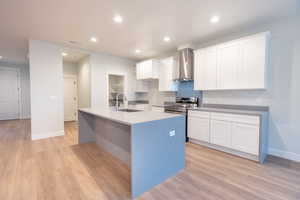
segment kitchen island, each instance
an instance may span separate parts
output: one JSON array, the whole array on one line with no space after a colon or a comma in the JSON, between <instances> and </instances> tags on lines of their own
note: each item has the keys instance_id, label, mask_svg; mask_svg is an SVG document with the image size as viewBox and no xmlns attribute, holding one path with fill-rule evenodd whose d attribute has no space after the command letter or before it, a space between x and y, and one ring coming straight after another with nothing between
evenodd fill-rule
<instances>
[{"instance_id":1,"label":"kitchen island","mask_svg":"<svg viewBox=\"0 0 300 200\"><path fill-rule=\"evenodd\" d=\"M134 198L147 191L156 185L164 181L168 178L174 175L184 168L185 164L185 116L177 114L172 114L160 112L145 111L135 112L128 112L114 111L107 108L88 108L84 109L79 109L79 143L94 142L101 148L110 153L129 166L131 173L131 196Z\"/></svg>"}]
</instances>

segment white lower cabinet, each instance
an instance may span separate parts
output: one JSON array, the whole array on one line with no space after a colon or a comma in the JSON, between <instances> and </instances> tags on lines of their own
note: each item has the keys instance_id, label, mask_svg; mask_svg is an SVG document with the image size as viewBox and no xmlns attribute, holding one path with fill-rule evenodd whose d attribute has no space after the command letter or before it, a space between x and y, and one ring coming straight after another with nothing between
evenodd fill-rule
<instances>
[{"instance_id":1,"label":"white lower cabinet","mask_svg":"<svg viewBox=\"0 0 300 200\"><path fill-rule=\"evenodd\" d=\"M211 131L210 140L212 144L214 144L226 147L231 148L231 122L218 120L211 120Z\"/></svg>"},{"instance_id":2,"label":"white lower cabinet","mask_svg":"<svg viewBox=\"0 0 300 200\"><path fill-rule=\"evenodd\" d=\"M201 140L199 141L209 142L210 140L210 119L208 118L204 118L191 116L189 117L188 118L188 137L194 139Z\"/></svg>"},{"instance_id":3,"label":"white lower cabinet","mask_svg":"<svg viewBox=\"0 0 300 200\"><path fill-rule=\"evenodd\" d=\"M265 158L267 150L266 142L267 140L267 133L265 128L267 125L267 114L260 116L246 115L201 111L194 111L192 110L188 112L188 136L192 142L198 143L206 146L251 159L262 162Z\"/></svg>"},{"instance_id":4,"label":"white lower cabinet","mask_svg":"<svg viewBox=\"0 0 300 200\"><path fill-rule=\"evenodd\" d=\"M240 151L256 155L260 154L259 153L259 126L255 125L246 124L238 123L232 123L232 148Z\"/></svg>"}]
</instances>

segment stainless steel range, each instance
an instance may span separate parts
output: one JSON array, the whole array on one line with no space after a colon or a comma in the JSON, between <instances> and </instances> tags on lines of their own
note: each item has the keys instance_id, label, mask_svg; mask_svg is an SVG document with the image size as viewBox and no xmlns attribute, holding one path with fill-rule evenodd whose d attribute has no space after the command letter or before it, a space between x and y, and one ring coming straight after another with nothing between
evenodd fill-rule
<instances>
[{"instance_id":1,"label":"stainless steel range","mask_svg":"<svg viewBox=\"0 0 300 200\"><path fill-rule=\"evenodd\" d=\"M176 113L187 114L187 110L190 108L192 108L196 107L200 105L200 99L197 97L176 97L176 103L165 106L165 112L172 113Z\"/></svg>"},{"instance_id":2,"label":"stainless steel range","mask_svg":"<svg viewBox=\"0 0 300 200\"><path fill-rule=\"evenodd\" d=\"M165 106L164 111L168 113L175 113L182 114L186 116L186 142L188 142L187 129L188 124L187 123L188 119L187 121L188 114L187 116L188 110L188 109L193 108L201 105L201 99L197 97L187 97L189 98L183 97L176 97L176 103Z\"/></svg>"}]
</instances>

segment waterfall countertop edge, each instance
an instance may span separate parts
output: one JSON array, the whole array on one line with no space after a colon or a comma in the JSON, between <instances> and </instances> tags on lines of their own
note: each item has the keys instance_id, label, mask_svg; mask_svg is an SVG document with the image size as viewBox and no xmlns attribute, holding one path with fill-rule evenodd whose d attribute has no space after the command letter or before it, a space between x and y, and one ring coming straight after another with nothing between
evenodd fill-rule
<instances>
[{"instance_id":1,"label":"waterfall countertop edge","mask_svg":"<svg viewBox=\"0 0 300 200\"><path fill-rule=\"evenodd\" d=\"M183 117L183 115L177 114L166 113L162 112L148 111L128 112L117 111L107 108L80 108L82 109L77 109L81 112L89 114L103 118L117 122L128 125L131 125L153 121L160 120L177 117Z\"/></svg>"}]
</instances>

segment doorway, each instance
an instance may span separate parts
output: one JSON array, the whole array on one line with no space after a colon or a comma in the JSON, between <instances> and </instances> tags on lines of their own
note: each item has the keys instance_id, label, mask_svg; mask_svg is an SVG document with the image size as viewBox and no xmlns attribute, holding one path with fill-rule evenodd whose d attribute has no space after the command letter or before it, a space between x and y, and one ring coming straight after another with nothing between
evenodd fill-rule
<instances>
[{"instance_id":1,"label":"doorway","mask_svg":"<svg viewBox=\"0 0 300 200\"><path fill-rule=\"evenodd\" d=\"M0 120L6 120L19 119L20 117L20 112L21 108L20 97L21 97L20 92L20 74L19 69L0 67Z\"/></svg>"},{"instance_id":2,"label":"doorway","mask_svg":"<svg viewBox=\"0 0 300 200\"><path fill-rule=\"evenodd\" d=\"M64 49L62 54L63 56L63 66L64 88L64 121L67 122L78 121L78 109L81 108L90 107L90 75L89 56L88 54L79 50L71 49Z\"/></svg>"},{"instance_id":3,"label":"doorway","mask_svg":"<svg viewBox=\"0 0 300 200\"><path fill-rule=\"evenodd\" d=\"M64 75L64 121L77 121L77 114L78 116L77 109L77 104L78 106L77 99L78 99L77 94L77 76L73 75Z\"/></svg>"}]
</instances>

